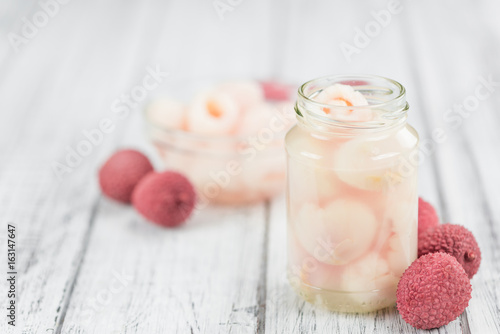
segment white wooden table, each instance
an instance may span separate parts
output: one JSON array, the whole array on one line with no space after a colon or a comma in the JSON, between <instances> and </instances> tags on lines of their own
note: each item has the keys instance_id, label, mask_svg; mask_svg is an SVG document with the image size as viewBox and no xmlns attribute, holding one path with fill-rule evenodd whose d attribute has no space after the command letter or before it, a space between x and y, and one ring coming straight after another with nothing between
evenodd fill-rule
<instances>
[{"instance_id":1,"label":"white wooden table","mask_svg":"<svg viewBox=\"0 0 500 334\"><path fill-rule=\"evenodd\" d=\"M154 154L143 135L139 104L122 120L112 112L112 104L140 84L149 67L169 72L163 83L173 83L180 78L213 76L271 78L297 83L331 73L373 73L393 78L405 84L412 109L410 122L416 127L427 150L422 155L420 174L420 194L437 206L443 220L464 225L475 233L484 255L479 273L473 279L473 297L467 310L455 321L431 333L500 333L500 100L500 4L496 1L402 1L400 10L376 28L372 11L389 10L387 1L215 1L226 10L218 14L212 0L74 1L49 8L51 16L41 13L46 0L0 0L0 246L2 275L0 281L0 333L123 333L420 333L402 320L394 308L363 315L334 314L313 308L294 295L285 278L285 214L283 197L261 205L238 208L210 208L197 213L185 227L169 231L146 223L131 209L111 202L101 196L96 181L96 169L117 147L134 146ZM85 138L82 131L96 128L104 117L112 119L116 127L59 181L51 167L54 161L63 162L70 148L74 148ZM16 227L16 327L7 326L7 224ZM356 29L371 29L367 45L355 44ZM341 48L349 44L357 48L348 61ZM444 143L431 140L437 131L447 134ZM478 97L476 87L491 79L498 84L481 88ZM463 115L452 107L466 103ZM40 26L29 30L29 23Z\"/></svg>"}]
</instances>

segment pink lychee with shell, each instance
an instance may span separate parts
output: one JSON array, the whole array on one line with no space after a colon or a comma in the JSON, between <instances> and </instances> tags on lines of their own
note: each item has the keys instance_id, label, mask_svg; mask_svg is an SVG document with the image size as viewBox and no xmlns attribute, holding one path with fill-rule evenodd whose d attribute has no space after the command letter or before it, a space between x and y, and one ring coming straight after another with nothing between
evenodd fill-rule
<instances>
[{"instance_id":1,"label":"pink lychee with shell","mask_svg":"<svg viewBox=\"0 0 500 334\"><path fill-rule=\"evenodd\" d=\"M439 225L439 218L436 210L433 205L423 199L423 198L419 197L418 202L418 233L420 234L424 232L428 229L435 226Z\"/></svg>"},{"instance_id":2,"label":"pink lychee with shell","mask_svg":"<svg viewBox=\"0 0 500 334\"><path fill-rule=\"evenodd\" d=\"M100 187L103 193L108 197L117 201L130 204L132 193L137 185L144 176L153 171L153 167L148 158L139 151L131 149L123 149L114 153L101 167L98 174Z\"/></svg>"},{"instance_id":3,"label":"pink lychee with shell","mask_svg":"<svg viewBox=\"0 0 500 334\"><path fill-rule=\"evenodd\" d=\"M428 229L419 235L418 252L419 257L429 253L438 252L443 252L451 255L455 257L465 270L469 278L472 278L478 271L481 261L481 252L478 244L475 238L471 232L463 226L452 224L442 224Z\"/></svg>"},{"instance_id":4,"label":"pink lychee with shell","mask_svg":"<svg viewBox=\"0 0 500 334\"><path fill-rule=\"evenodd\" d=\"M284 101L291 99L293 90L290 85L284 84L280 82L274 81L264 81L260 83L264 92L264 95L267 100Z\"/></svg>"},{"instance_id":5,"label":"pink lychee with shell","mask_svg":"<svg viewBox=\"0 0 500 334\"><path fill-rule=\"evenodd\" d=\"M456 319L466 308L471 298L472 287L468 276L464 269L453 256L445 253L438 252L427 254L414 261L404 273L398 284L397 293L397 307L402 318L413 327L420 329L429 329L441 327Z\"/></svg>"},{"instance_id":6,"label":"pink lychee with shell","mask_svg":"<svg viewBox=\"0 0 500 334\"><path fill-rule=\"evenodd\" d=\"M150 173L143 178L141 180L135 188L132 195L132 202L136 210L142 215L150 221L164 227L174 227L183 224L190 216L194 209L196 202L196 193L190 181L180 173L169 171L159 173Z\"/></svg>"}]
</instances>

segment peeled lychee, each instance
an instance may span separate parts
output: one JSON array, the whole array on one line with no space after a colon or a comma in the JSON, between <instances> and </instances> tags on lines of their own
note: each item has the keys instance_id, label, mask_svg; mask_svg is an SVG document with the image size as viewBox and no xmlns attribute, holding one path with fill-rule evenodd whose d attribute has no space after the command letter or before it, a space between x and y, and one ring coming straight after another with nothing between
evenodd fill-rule
<instances>
[{"instance_id":1,"label":"peeled lychee","mask_svg":"<svg viewBox=\"0 0 500 334\"><path fill-rule=\"evenodd\" d=\"M159 225L167 227L173 227L181 224L186 221L191 214L194 208L196 200L196 196L195 191L190 181L180 173L169 171L159 173L151 173L144 177L137 186L132 195L132 202L135 208L147 219Z\"/></svg>"},{"instance_id":2,"label":"peeled lychee","mask_svg":"<svg viewBox=\"0 0 500 334\"><path fill-rule=\"evenodd\" d=\"M268 103L259 103L261 104L256 104L247 108L246 112L242 116L241 123L240 121L237 130L239 133L245 136L258 134L257 133L261 130L270 126L272 120L275 115L274 107Z\"/></svg>"},{"instance_id":3,"label":"peeled lychee","mask_svg":"<svg viewBox=\"0 0 500 334\"><path fill-rule=\"evenodd\" d=\"M416 249L410 246L416 246L414 242L408 240L409 238L408 236L393 234L387 240L385 245L387 262L389 266L391 273L399 279L403 273L411 264L417 257L417 253Z\"/></svg>"},{"instance_id":4,"label":"peeled lychee","mask_svg":"<svg viewBox=\"0 0 500 334\"><path fill-rule=\"evenodd\" d=\"M350 106L367 106L368 103L365 97L358 91L354 90L352 86L339 84L335 84L324 89L318 94L314 98L315 101L326 104L343 107ZM353 109L343 108L333 108L325 107L321 110L326 114L337 120L358 122L363 121L370 121L373 117L372 111L368 108L357 108Z\"/></svg>"},{"instance_id":5,"label":"peeled lychee","mask_svg":"<svg viewBox=\"0 0 500 334\"><path fill-rule=\"evenodd\" d=\"M187 112L187 127L188 131L206 135L226 135L234 133L240 119L241 110L234 96L224 91L207 91L201 93L193 99L190 107Z\"/></svg>"},{"instance_id":6,"label":"peeled lychee","mask_svg":"<svg viewBox=\"0 0 500 334\"><path fill-rule=\"evenodd\" d=\"M387 261L374 252L372 252L345 267L342 278L343 280L343 291L362 292L369 292L373 290L381 289L397 285L398 277L391 275L389 266Z\"/></svg>"},{"instance_id":7,"label":"peeled lychee","mask_svg":"<svg viewBox=\"0 0 500 334\"><path fill-rule=\"evenodd\" d=\"M352 86L339 84L335 84L328 87L321 91L314 99L321 103L326 103L334 105L343 106L364 106L368 105L366 98L358 91L354 90Z\"/></svg>"},{"instance_id":8,"label":"peeled lychee","mask_svg":"<svg viewBox=\"0 0 500 334\"><path fill-rule=\"evenodd\" d=\"M302 203L313 202L323 205L339 197L345 189L344 183L338 179L337 175L334 170L319 167L312 165L306 165L299 161L295 161L289 164L287 172L290 180L294 180L293 187L289 187L289 198L292 212L297 211Z\"/></svg>"},{"instance_id":9,"label":"peeled lychee","mask_svg":"<svg viewBox=\"0 0 500 334\"><path fill-rule=\"evenodd\" d=\"M215 87L215 90L219 92L225 93L232 97L236 103L239 109L242 110L260 103L264 101L264 93L263 89L260 84L256 81L250 80L241 80L237 81L231 81L223 83Z\"/></svg>"},{"instance_id":10,"label":"peeled lychee","mask_svg":"<svg viewBox=\"0 0 500 334\"><path fill-rule=\"evenodd\" d=\"M149 104L146 111L148 119L154 123L154 124L167 129L183 129L185 125L186 107L182 102L169 98L165 97L164 98L160 98L153 101Z\"/></svg>"},{"instance_id":11,"label":"peeled lychee","mask_svg":"<svg viewBox=\"0 0 500 334\"><path fill-rule=\"evenodd\" d=\"M147 157L141 153L135 150L128 149L126 150L121 150L113 154L99 170L99 182L102 192L107 196L115 200L125 203L130 203L133 190L141 179L154 169Z\"/></svg>"},{"instance_id":12,"label":"peeled lychee","mask_svg":"<svg viewBox=\"0 0 500 334\"><path fill-rule=\"evenodd\" d=\"M349 198L341 198L331 202L323 208L314 203L305 203L297 216L294 220L294 226L299 240L307 251L318 260L327 264L340 265L346 264L360 257L369 250L376 235L376 232L379 225L376 217L369 206L358 200Z\"/></svg>"},{"instance_id":13,"label":"peeled lychee","mask_svg":"<svg viewBox=\"0 0 500 334\"><path fill-rule=\"evenodd\" d=\"M464 269L451 255L443 253L434 253L425 255L413 262L411 266L404 272L397 288L397 307L403 319L412 326L421 329L430 329L440 327L447 324L455 319L465 310L471 297L472 288L468 277Z\"/></svg>"},{"instance_id":14,"label":"peeled lychee","mask_svg":"<svg viewBox=\"0 0 500 334\"><path fill-rule=\"evenodd\" d=\"M346 266L341 275L342 279L342 291L348 292L349 297L356 308L372 310L385 306L393 305L395 301L395 295L397 283L399 278L390 272L387 261L375 252L370 252L365 256Z\"/></svg>"},{"instance_id":15,"label":"peeled lychee","mask_svg":"<svg viewBox=\"0 0 500 334\"><path fill-rule=\"evenodd\" d=\"M397 156L402 148L396 137L390 136L386 137L380 137L368 140L364 137L362 137L350 140L341 146L335 153L335 168L340 179L352 186L360 189L374 191L380 191L401 180L402 176L398 172L395 167Z\"/></svg>"},{"instance_id":16,"label":"peeled lychee","mask_svg":"<svg viewBox=\"0 0 500 334\"><path fill-rule=\"evenodd\" d=\"M343 80L345 81L341 81L340 84L344 85L357 86L364 86L369 85L369 82L362 80Z\"/></svg>"},{"instance_id":17,"label":"peeled lychee","mask_svg":"<svg viewBox=\"0 0 500 334\"><path fill-rule=\"evenodd\" d=\"M418 255L419 257L429 253L440 252L447 253L455 257L465 270L470 279L477 273L481 260L481 252L477 243L472 233L463 226L450 224L443 224L429 229L419 236L418 249Z\"/></svg>"},{"instance_id":18,"label":"peeled lychee","mask_svg":"<svg viewBox=\"0 0 500 334\"><path fill-rule=\"evenodd\" d=\"M439 225L439 219L436 211L434 207L429 203L424 200L419 196L418 209L418 232L419 234L423 232L429 228Z\"/></svg>"}]
</instances>

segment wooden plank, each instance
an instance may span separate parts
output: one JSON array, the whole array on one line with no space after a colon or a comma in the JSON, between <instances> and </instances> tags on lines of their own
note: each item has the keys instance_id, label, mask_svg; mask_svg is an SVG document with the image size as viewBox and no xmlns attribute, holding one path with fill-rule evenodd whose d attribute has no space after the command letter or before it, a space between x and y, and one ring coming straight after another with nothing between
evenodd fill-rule
<instances>
[{"instance_id":1,"label":"wooden plank","mask_svg":"<svg viewBox=\"0 0 500 334\"><path fill-rule=\"evenodd\" d=\"M10 124L2 132L4 159L2 166L2 184L7 184L2 189L2 197L7 198L10 204L1 215L17 226L19 232L18 255L18 269L20 274L18 284L18 328L35 331L53 327L55 321L59 299L64 293L64 280L68 277L67 270L71 265L71 255L77 245L76 239L85 232L80 229L85 227L85 214L75 208L70 210L72 217L67 216L66 208L60 205L62 198L75 198L74 190L60 189L50 167L51 160L63 154L63 147L54 144L51 137L54 133L53 129L46 121L50 106L44 104L47 91L40 88L42 79L52 83L61 77L60 73L53 76L54 81L46 79L48 73L40 74L41 70L49 72L54 67L42 68L36 62L32 62L34 54L29 57L25 52L13 65L13 69L2 86L3 110L18 110L18 112L2 113L2 119L9 118L4 124ZM64 259L57 258L61 246L67 248L65 253L68 257ZM65 131L59 133L58 139L64 141L69 139L69 133ZM55 42L58 36L46 36L46 42ZM88 193L82 192L81 204L86 202ZM37 76L25 81L24 74L29 77L29 72ZM78 223L68 228L59 228L75 221ZM43 122L47 126L36 128L36 122ZM24 118L28 114L33 122L26 122ZM5 322L1 322L0 326L6 331ZM83 186L77 179L74 185ZM60 193L55 195L56 188Z\"/></svg>"},{"instance_id":2,"label":"wooden plank","mask_svg":"<svg viewBox=\"0 0 500 334\"><path fill-rule=\"evenodd\" d=\"M116 6L117 2L111 3L100 12L82 4L69 7L20 53L14 61L9 62L9 71L3 71L6 75L0 86L3 98L0 104L3 110L18 111L1 113L2 125L9 124L2 132L2 156L5 160L1 168L2 186L0 197L6 205L2 207L2 217L16 224L19 230L20 246L18 255L20 272L18 284L18 327L30 332L55 331L67 306L91 229L92 215L99 194L94 179L96 167L115 145L115 135L111 135L69 175L65 175L62 183L56 179L50 166L53 161L63 161L67 153L66 146L73 146L83 139L81 131L96 126L101 118L112 114L109 107L118 94L130 90L130 86L145 75L145 68L132 67L135 61L142 62L145 57L136 58L137 46L144 46L144 38L137 34L127 33L137 31L134 25L135 8L131 7L121 13L131 19L110 32L122 32L126 37L118 39L113 36L105 36L115 41L114 49L104 55L99 53L88 53L96 39L108 25L107 18ZM91 15L95 21L93 27L89 30L88 19ZM4 332L6 324L1 322L0 331ZM103 72L109 74L103 80ZM61 52L54 55L53 49ZM2 239L2 248L6 239Z\"/></svg>"},{"instance_id":3,"label":"wooden plank","mask_svg":"<svg viewBox=\"0 0 500 334\"><path fill-rule=\"evenodd\" d=\"M186 226L176 229L164 229L151 225L135 215L132 208L111 203L105 200L100 206L92 237L64 324L62 333L164 333L254 333L257 325L259 307L257 291L261 269L261 261L265 227L263 206L230 209L212 208L201 210ZM117 279L118 274L126 278L120 283Z\"/></svg>"}]
</instances>

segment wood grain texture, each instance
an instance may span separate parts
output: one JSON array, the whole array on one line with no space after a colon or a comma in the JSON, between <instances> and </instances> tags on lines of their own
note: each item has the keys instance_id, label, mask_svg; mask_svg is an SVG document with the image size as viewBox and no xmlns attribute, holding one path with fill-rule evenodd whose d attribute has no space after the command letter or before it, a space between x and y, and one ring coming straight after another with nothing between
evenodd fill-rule
<instances>
[{"instance_id":1,"label":"wood grain texture","mask_svg":"<svg viewBox=\"0 0 500 334\"><path fill-rule=\"evenodd\" d=\"M265 227L264 218L265 212L263 207L233 210L217 209L207 209L199 212L186 227L172 231L149 225L134 214L130 208L104 201L99 206L99 214L71 302L61 333L85 333L89 332L120 333L254 333L256 328L259 308L257 295Z\"/></svg>"},{"instance_id":2,"label":"wood grain texture","mask_svg":"<svg viewBox=\"0 0 500 334\"><path fill-rule=\"evenodd\" d=\"M22 31L23 17L32 18L40 9L40 1L1 1L0 5L0 224L14 223L18 228L19 307L17 332L30 333L423 333L406 324L394 308L362 315L335 314L317 309L297 298L286 280L286 233L284 196L254 207L228 208L214 207L199 211L185 228L167 231L146 223L132 209L101 198L95 180L95 171L109 153L120 146L134 146L154 154L143 135L139 104L125 120L115 119L110 105L142 80L149 66L158 66L169 73L170 82L200 77L237 77L274 78L297 83L329 73L373 73L393 78L405 84L411 106L410 121L426 141L438 127L446 130L447 141L434 145L432 153L424 155L420 170L420 194L436 205L443 221L465 225L474 233L484 253L480 272L473 278L473 297L465 313L449 324L429 333L500 333L500 225L499 124L500 84L460 122L446 120L450 109L475 94L476 87L491 76L494 82L500 82L500 41L499 2L492 1L402 2L402 10L349 61L338 46L343 42L352 43L357 28L364 29L375 13L388 8L388 2L380 0L367 3L334 1L242 1L220 18L210 1L70 1L17 53L8 42L7 33ZM51 168L52 161L64 161L68 149L84 139L82 131L95 128L103 117L113 118L117 127L71 172L58 181ZM0 333L15 333L1 320ZM6 249L5 233L0 233L0 249ZM0 308L5 309L4 299L0 299ZM3 279L0 293L6 289Z\"/></svg>"},{"instance_id":3,"label":"wood grain texture","mask_svg":"<svg viewBox=\"0 0 500 334\"><path fill-rule=\"evenodd\" d=\"M472 21L470 28L460 27L461 23L479 14L480 9L472 6L460 16L453 17L453 26L443 27L442 36L453 36L452 31L459 31L461 36L472 42L468 45L459 40L447 44L448 52L456 56L450 58L439 52L438 39L431 41L424 38L430 31L426 26L416 28L415 47L420 47L419 67L427 74L426 84L422 86L423 95L428 96L433 103L426 103L429 127L433 129L440 127L444 129L448 135L446 142L438 145L434 156L440 177L437 181L442 194L442 206L447 209L442 212L443 221L464 225L474 233L483 252L483 257L480 272L473 278L473 297L465 314L461 317L462 325L467 325L472 333L480 332L495 333L500 332L500 322L498 286L499 268L495 264L499 255L499 219L495 196L491 192L498 182L493 170L498 170L498 159L492 158L498 148L500 136L494 128L499 124L494 106L500 95L500 73L498 65L494 64L488 56L495 46L480 43L473 38L480 28L477 22ZM461 122L449 122L442 117L456 104L467 104L477 93L477 86L483 86L481 93L489 92L482 82L490 80L490 76L496 84L487 97L479 101L476 107L469 111L464 107L466 113ZM467 66L460 66L467 61L463 57L470 57L478 60ZM441 19L435 14L428 17L432 22ZM436 64L447 64L444 66L436 66Z\"/></svg>"}]
</instances>

